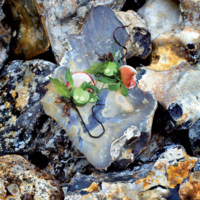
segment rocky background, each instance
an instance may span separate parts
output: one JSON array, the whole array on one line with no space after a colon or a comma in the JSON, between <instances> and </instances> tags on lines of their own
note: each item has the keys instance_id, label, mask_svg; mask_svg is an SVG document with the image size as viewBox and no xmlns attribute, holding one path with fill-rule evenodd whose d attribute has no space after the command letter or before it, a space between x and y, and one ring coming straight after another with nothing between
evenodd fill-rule
<instances>
[{"instance_id":1,"label":"rocky background","mask_svg":"<svg viewBox=\"0 0 200 200\"><path fill-rule=\"evenodd\" d=\"M200 200L200 66L199 62L200 50L200 0L96 0L92 1L76 0L0 0L1 9L0 14L0 145L0 200L7 200L134 200L146 200L151 199L166 200ZM66 131L59 119L52 114L47 114L49 108L42 106L41 99L44 105L44 99L49 93L49 76L57 74L62 67L68 65L71 60L78 66L77 55L83 59L81 52L89 52L88 60L92 62L95 57L94 48L101 56L103 49L95 45L95 37L105 41L111 37L114 29L120 24L125 25L132 24L119 33L120 40L125 42L128 52L125 62L137 69L137 87L134 92L137 104L144 110L137 115L138 120L134 134L131 139L123 137L119 138L120 144L115 140L109 143L112 147L103 153L112 157L107 165L103 167L96 167L90 163L99 159L97 153L95 158L90 158L90 154L81 151ZM85 43L89 44L91 49L85 48ZM149 100L144 102L143 97ZM117 150L118 144L122 146Z\"/></svg>"}]
</instances>

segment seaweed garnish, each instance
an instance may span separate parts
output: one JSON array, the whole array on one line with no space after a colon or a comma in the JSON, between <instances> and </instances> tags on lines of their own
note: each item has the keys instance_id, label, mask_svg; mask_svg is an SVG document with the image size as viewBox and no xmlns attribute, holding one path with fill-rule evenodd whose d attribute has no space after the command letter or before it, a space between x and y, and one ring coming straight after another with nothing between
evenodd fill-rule
<instances>
[{"instance_id":1,"label":"seaweed garnish","mask_svg":"<svg viewBox=\"0 0 200 200\"><path fill-rule=\"evenodd\" d=\"M121 59L117 61L119 62L124 59L127 54L127 48L118 41L115 36L115 33L118 29L127 27L131 25L130 23L129 25L121 26L116 28L113 33L113 37L115 41L119 46L123 47L126 51L124 55L120 58Z\"/></svg>"},{"instance_id":2,"label":"seaweed garnish","mask_svg":"<svg viewBox=\"0 0 200 200\"><path fill-rule=\"evenodd\" d=\"M63 103L64 101L65 105L62 108L65 116L66 113L69 117L70 116L69 109L70 111L70 107L75 109L81 120L90 137L95 138L100 138L105 132L105 128L103 124L95 117L94 111L94 107L100 105L106 105L104 104L95 104L92 108L92 115L95 120L100 124L101 124L103 131L100 135L96 136L93 136L88 129L79 111L79 110L73 101L72 97L69 99L62 98L60 97L56 97L54 102L57 103Z\"/></svg>"}]
</instances>

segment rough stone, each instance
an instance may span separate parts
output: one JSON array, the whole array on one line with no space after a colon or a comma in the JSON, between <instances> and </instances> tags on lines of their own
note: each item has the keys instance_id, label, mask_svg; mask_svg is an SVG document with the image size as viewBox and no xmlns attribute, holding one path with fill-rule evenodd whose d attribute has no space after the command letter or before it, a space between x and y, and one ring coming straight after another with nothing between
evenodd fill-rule
<instances>
[{"instance_id":1,"label":"rough stone","mask_svg":"<svg viewBox=\"0 0 200 200\"><path fill-rule=\"evenodd\" d=\"M9 27L5 28L3 23L5 19L5 13L4 15L2 7L4 2L4 1L1 0L0 3L0 56L1 54L0 59L0 69L1 69L4 63L8 57L8 53L10 48L9 48L11 36L10 32L10 28Z\"/></svg>"},{"instance_id":2,"label":"rough stone","mask_svg":"<svg viewBox=\"0 0 200 200\"><path fill-rule=\"evenodd\" d=\"M126 12L117 11L123 6L125 0L112 1L114 0L108 1L101 1L97 0L88 2L76 1L70 1L69 5L68 0L64 1L52 1L48 0L42 1L38 0L37 2L43 19L44 19L47 30L48 31L50 40L55 57L56 61L59 63L63 63L65 60L69 50L70 50L69 35L78 33L81 29L84 23L87 19L87 16L91 8L98 5L104 5L110 8L115 11L116 15L122 23L124 25L132 24L130 27L126 28L127 31L130 35L130 39L128 44L127 42L128 57L134 56L137 49L140 49L140 54L142 49L138 46L133 49L134 37L133 39L134 32L132 32L133 27L139 27L147 29L145 21L138 16L136 12L130 10ZM148 37L147 42L148 44L149 39ZM68 8L71 6L71 9ZM67 5L69 6L62 6ZM136 43L139 44L139 42Z\"/></svg>"},{"instance_id":3,"label":"rough stone","mask_svg":"<svg viewBox=\"0 0 200 200\"><path fill-rule=\"evenodd\" d=\"M200 132L199 130L200 126L200 120L197 121L197 122L193 124L193 125L189 130L189 137L191 145L192 150L194 155L198 157L200 157Z\"/></svg>"},{"instance_id":4,"label":"rough stone","mask_svg":"<svg viewBox=\"0 0 200 200\"><path fill-rule=\"evenodd\" d=\"M132 200L151 199L160 199L165 198L170 195L170 190L167 188L175 188L178 184L182 183L185 178L187 178L190 173L190 170L194 168L195 163L197 162L197 158L191 157L187 155L184 149L180 146L173 146L175 147L168 148L160 157L154 165L148 175L144 175L145 177L135 180L131 179L127 181L116 181L116 179L114 183L108 180L102 180L96 175L90 178L85 179L85 186L83 182L76 182L76 180L80 180L80 177L78 177L72 181L71 185L75 186L73 187L69 186L65 194L65 200L72 200L76 199L83 200L89 199L93 200L108 199L128 199ZM99 187L92 187L96 182Z\"/></svg>"},{"instance_id":5,"label":"rough stone","mask_svg":"<svg viewBox=\"0 0 200 200\"><path fill-rule=\"evenodd\" d=\"M154 28L153 25L157 23L150 17L160 16L156 15L151 16L150 13L155 13L154 10L158 6L160 5L160 8L156 10L158 10L163 7L159 4L162 3L165 12L167 12L167 16L162 14L163 18L163 22L162 20L157 21L160 23L163 23L163 27L167 29L159 33L156 37L152 36L154 40L152 45L153 47L151 58L152 62L148 67L157 70L167 70L171 67L176 66L184 62L191 63L189 64L194 65L199 62L200 38L199 19L198 21L200 15L199 12L200 5L195 1L191 0L187 1L180 1L180 12L178 8L178 2L174 1L169 1L163 0L165 1L149 1L147 8L142 8L144 13L146 17L151 19L148 24L148 19L147 20L148 26L151 22L152 26L151 30L151 24L149 28L151 34L154 35L154 31L160 31L160 29ZM173 13L174 8L176 10L175 14L180 16L181 21L180 25L176 25L177 21L170 18L174 18ZM169 28L166 24L169 19L174 25ZM167 5L165 4L171 4L169 13L166 11ZM177 6L171 6L176 4Z\"/></svg>"},{"instance_id":6,"label":"rough stone","mask_svg":"<svg viewBox=\"0 0 200 200\"><path fill-rule=\"evenodd\" d=\"M159 105L154 116L154 120L153 121L151 139L148 146L136 159L133 164L134 166L136 165L140 167L144 164L153 163L157 161L162 153L167 149L175 145L182 145L191 156L192 152L191 147L189 142L188 130L178 130L174 129L173 125L170 120L171 120L171 118L167 110L166 110L160 105Z\"/></svg>"},{"instance_id":7,"label":"rough stone","mask_svg":"<svg viewBox=\"0 0 200 200\"><path fill-rule=\"evenodd\" d=\"M80 31L91 7L98 5L104 5L113 9L113 10L117 10L121 9L126 0L116 0L118 1L110 0L106 1L100 0L86 1L82 1L72 0L74 1L67 0L63 1L59 0L60 1L54 0L48 0L40 1L42 0L37 0L37 6L39 9L45 24L49 37L55 58L58 63L59 63L64 59L65 55L70 48L68 37L70 34L74 34Z\"/></svg>"},{"instance_id":8,"label":"rough stone","mask_svg":"<svg viewBox=\"0 0 200 200\"><path fill-rule=\"evenodd\" d=\"M126 29L129 36L130 37L126 44L128 54L127 52L127 54L126 58L129 58L135 56L145 59L151 52L152 47L151 46L151 36L147 29L147 25L144 19L143 19L135 12L131 10L126 11L128 12L116 11L115 10L115 14L119 20L123 23L124 26L129 25Z\"/></svg>"},{"instance_id":9,"label":"rough stone","mask_svg":"<svg viewBox=\"0 0 200 200\"><path fill-rule=\"evenodd\" d=\"M147 0L145 4L142 8L139 9L139 13L143 16L146 21L148 25L148 28L150 32L152 37L151 39L153 40L158 36L163 33L167 31L169 31L179 26L180 22L180 12L179 5L178 1L170 0Z\"/></svg>"},{"instance_id":10,"label":"rough stone","mask_svg":"<svg viewBox=\"0 0 200 200\"><path fill-rule=\"evenodd\" d=\"M92 172L95 170L89 163L85 157L73 146L66 131L56 122L53 119L49 118L43 125L35 139L34 144L36 147L35 151L40 152L48 158L48 163L44 170L50 173L58 180L59 180L61 184L65 184L69 182L73 176L77 173L83 173L87 171Z\"/></svg>"},{"instance_id":11,"label":"rough stone","mask_svg":"<svg viewBox=\"0 0 200 200\"><path fill-rule=\"evenodd\" d=\"M189 50L193 52L195 51L199 51L200 45L199 47L200 39L200 30L199 26L200 24L199 20L200 14L199 12L200 6L199 2L195 0L188 0L190 1L184 0L180 0L180 8L183 21L182 24L182 28L179 34L179 37L182 42Z\"/></svg>"},{"instance_id":12,"label":"rough stone","mask_svg":"<svg viewBox=\"0 0 200 200\"><path fill-rule=\"evenodd\" d=\"M41 127L45 118L40 100L45 94L47 90L45 87L49 82L48 76L52 74L57 65L46 61L40 60L34 60L32 61L28 61L23 63L23 61L14 61L7 65L2 72L0 79L0 85L1 89L0 94L1 103L0 106L0 141L1 139L0 153L13 152L11 153L17 152L24 151L28 150L27 144L31 145L32 138L35 138Z\"/></svg>"},{"instance_id":13,"label":"rough stone","mask_svg":"<svg viewBox=\"0 0 200 200\"><path fill-rule=\"evenodd\" d=\"M138 79L140 88L146 91L150 91L154 93L155 97L162 106L169 111L169 113L176 128L187 129L199 119L199 93L198 89L199 85L197 76L195 75L199 74L199 38L200 33L199 26L199 4L195 1L192 0L188 1L180 1L180 8L182 20L181 24L172 30L170 30L158 36L153 42L153 48L151 57L152 63L147 67L153 69L151 70L144 68L139 69ZM165 72L161 72L162 69Z\"/></svg>"},{"instance_id":14,"label":"rough stone","mask_svg":"<svg viewBox=\"0 0 200 200\"><path fill-rule=\"evenodd\" d=\"M63 117L62 104L56 104L54 101L57 94L55 91L53 84L51 84L48 91L42 101L45 112L59 122L69 135L74 144L97 169L105 169L115 160L119 166L123 168L133 161L138 154L146 147L150 139L151 131L151 126L154 113L157 107L157 103L150 93L145 93L137 87L129 90L129 97L124 97L119 90L116 92L111 91L102 93L99 97L101 99L98 103L103 104L94 109L96 115L102 122L106 130L105 134L98 139L90 137L85 130L84 130L79 117L74 109L70 110L70 117L64 116ZM76 35L71 35L69 39L72 49L69 53L68 58L63 66L59 67L54 73L54 77L58 78L63 77L68 67L70 67L71 72L82 71L86 70L94 62L98 62L98 56L109 53L112 46L113 36L113 30L121 24L110 9L102 6L99 6L91 9L84 27L80 33ZM98 136L102 131L101 127L92 116L91 109L93 105L89 103L82 107L78 108L92 135ZM116 36L123 45L129 37L124 29L117 31ZM95 32L93 32L90 36L91 26L94 27ZM77 48L77 45L84 44L81 48ZM116 53L120 50L119 46L116 47ZM112 25L107 21L108 17L112 23ZM98 83L98 87L100 87L102 83ZM103 27L106 26L106 31Z\"/></svg>"},{"instance_id":15,"label":"rough stone","mask_svg":"<svg viewBox=\"0 0 200 200\"><path fill-rule=\"evenodd\" d=\"M182 200L184 200L191 199L196 200L200 199L200 171L197 171L193 172L190 176L188 181L180 185L179 194Z\"/></svg>"},{"instance_id":16,"label":"rough stone","mask_svg":"<svg viewBox=\"0 0 200 200\"><path fill-rule=\"evenodd\" d=\"M180 39L178 34L180 30L176 30L164 33L156 38L152 43L153 49L152 48L151 60L152 60L150 65L146 67L156 70L167 70L171 68L172 67L177 66L183 63L188 63L192 65L196 62L196 57L193 53L192 55L191 52Z\"/></svg>"},{"instance_id":17,"label":"rough stone","mask_svg":"<svg viewBox=\"0 0 200 200\"><path fill-rule=\"evenodd\" d=\"M6 155L0 157L0 199L7 200L30 199L59 200L63 199L63 195L59 183L53 176L42 170L40 170L30 163L25 159L21 156L15 155Z\"/></svg>"},{"instance_id":18,"label":"rough stone","mask_svg":"<svg viewBox=\"0 0 200 200\"><path fill-rule=\"evenodd\" d=\"M28 153L27 158L31 157L32 154L35 155L40 152L47 157L47 162L44 166L48 172L55 176L61 183L65 184L69 182L76 172L84 173L86 166L89 170L93 170L84 156L77 150L72 145L67 134L55 121L44 114L40 100L46 92L46 85L49 83L48 78L53 72L56 67L55 64L41 60L27 61L29 62L18 61L14 61L7 65L6 66L1 75L1 95L0 99L1 105L0 126L1 147L0 154L11 153ZM39 167L43 164L43 160L38 160L41 164Z\"/></svg>"},{"instance_id":19,"label":"rough stone","mask_svg":"<svg viewBox=\"0 0 200 200\"><path fill-rule=\"evenodd\" d=\"M168 110L173 122L175 127L179 129L187 129L200 118L198 110L200 109L199 98L199 90L200 84L198 80L200 73L199 69L184 62L176 66L172 67L166 71L158 71L144 67L138 69L138 73L137 78L139 83L138 85L142 90L149 91L153 92L154 95L157 100L164 108Z\"/></svg>"},{"instance_id":20,"label":"rough stone","mask_svg":"<svg viewBox=\"0 0 200 200\"><path fill-rule=\"evenodd\" d=\"M50 44L47 33L43 24L43 21L41 20L39 12L38 13L36 2L33 0L28 1L24 0L19 1L11 0L5 0L4 9L6 13L6 15L10 17L9 18L8 22L11 27L13 35L12 39L11 52L12 55L19 59L30 59L46 51L50 45Z\"/></svg>"}]
</instances>

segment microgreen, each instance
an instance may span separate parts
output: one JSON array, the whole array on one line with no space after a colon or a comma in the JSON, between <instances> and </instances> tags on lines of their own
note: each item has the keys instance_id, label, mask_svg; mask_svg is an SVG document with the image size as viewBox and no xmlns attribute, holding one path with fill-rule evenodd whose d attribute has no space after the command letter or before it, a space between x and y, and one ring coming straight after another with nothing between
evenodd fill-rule
<instances>
[{"instance_id":1,"label":"microgreen","mask_svg":"<svg viewBox=\"0 0 200 200\"><path fill-rule=\"evenodd\" d=\"M128 91L126 87L121 83L121 89L122 93L124 96L128 96Z\"/></svg>"},{"instance_id":2,"label":"microgreen","mask_svg":"<svg viewBox=\"0 0 200 200\"><path fill-rule=\"evenodd\" d=\"M102 78L98 78L96 79L103 83L108 84L109 83L113 83L117 81L118 80L106 77L100 77Z\"/></svg>"},{"instance_id":3,"label":"microgreen","mask_svg":"<svg viewBox=\"0 0 200 200\"><path fill-rule=\"evenodd\" d=\"M99 91L99 89L95 86L91 85L91 82L87 82L85 81L81 84L80 88L82 88L84 90L88 89L92 89L98 93Z\"/></svg>"},{"instance_id":4,"label":"microgreen","mask_svg":"<svg viewBox=\"0 0 200 200\"><path fill-rule=\"evenodd\" d=\"M54 79L49 77L50 81L52 81L55 87L55 88L60 95L64 97L69 99L71 97L70 92L70 90L64 85L66 84L61 83L58 79L54 78Z\"/></svg>"},{"instance_id":5,"label":"microgreen","mask_svg":"<svg viewBox=\"0 0 200 200\"><path fill-rule=\"evenodd\" d=\"M120 86L121 83L119 82L111 85L109 85L109 89L112 91L117 91Z\"/></svg>"},{"instance_id":6,"label":"microgreen","mask_svg":"<svg viewBox=\"0 0 200 200\"><path fill-rule=\"evenodd\" d=\"M71 75L70 68L68 68L65 74L65 79L69 82L73 89L75 88L73 81L73 79Z\"/></svg>"},{"instance_id":7,"label":"microgreen","mask_svg":"<svg viewBox=\"0 0 200 200\"><path fill-rule=\"evenodd\" d=\"M94 85L89 82L84 81L79 88L83 90L84 91L80 94L85 94L86 96L86 90L88 93L89 89L91 93L88 101L91 102L95 103L99 99L98 95L107 89L111 90L112 91L116 91L120 88L123 95L126 96L128 95L128 91L126 87L123 84L121 79L120 78L120 72L119 70L122 64L120 59L121 53L123 46L118 52L118 54L116 54L115 49L115 43L114 41L111 50L111 57L106 60L107 61L97 63L93 63L93 65L88 69L84 71L89 74L93 74L96 76L103 75L103 77L98 77L97 80L103 83L103 87L99 89ZM70 86L66 87L63 79L61 77L61 80L50 78L50 79L54 84L55 88L60 95L68 99L72 97L73 99L74 95L74 91L76 94L76 98L78 98L77 95L77 91L79 91L75 88L73 79L70 70L70 68L68 68L65 74L65 78L67 82L68 81L69 85ZM108 88L104 88L104 84L108 84ZM113 58L114 62L110 62L111 58ZM85 97L84 96L80 96L80 98L84 99ZM78 100L74 100L75 104Z\"/></svg>"},{"instance_id":8,"label":"microgreen","mask_svg":"<svg viewBox=\"0 0 200 200\"><path fill-rule=\"evenodd\" d=\"M86 73L91 74L97 75L98 74L105 68L105 62L103 63L93 63L93 65L87 70L85 70Z\"/></svg>"},{"instance_id":9,"label":"microgreen","mask_svg":"<svg viewBox=\"0 0 200 200\"><path fill-rule=\"evenodd\" d=\"M108 89L112 91L117 91L121 86L121 91L124 96L126 96L128 95L128 91L126 87L123 84L121 79L120 78L120 72L119 70L122 65L122 59L120 59L121 56L121 52L123 48L122 46L120 50L119 50L117 55L116 56L115 47L115 42L113 42L113 45L111 49L111 53L114 60L114 62L112 62L108 60L105 61L100 63L93 63L93 65L88 69L84 71L87 73L93 74L96 76L103 75L103 77L97 78L97 80L105 84L108 84Z\"/></svg>"},{"instance_id":10,"label":"microgreen","mask_svg":"<svg viewBox=\"0 0 200 200\"><path fill-rule=\"evenodd\" d=\"M96 103L98 99L99 101L98 95L108 88L103 88L99 89L96 87L96 83L95 85L90 84L92 83L84 81L80 86L80 88L75 88L73 79L69 68L66 72L65 75L65 80L69 82L70 86L66 87L66 86L63 79L59 80L56 78L50 78L50 81L52 81L58 94L67 99L68 99L72 98L75 104L79 106L85 105L88 101L92 103ZM87 91L89 90L91 91L92 88L92 92L91 94ZM111 82L113 82L112 80ZM104 84L103 85L104 87Z\"/></svg>"}]
</instances>

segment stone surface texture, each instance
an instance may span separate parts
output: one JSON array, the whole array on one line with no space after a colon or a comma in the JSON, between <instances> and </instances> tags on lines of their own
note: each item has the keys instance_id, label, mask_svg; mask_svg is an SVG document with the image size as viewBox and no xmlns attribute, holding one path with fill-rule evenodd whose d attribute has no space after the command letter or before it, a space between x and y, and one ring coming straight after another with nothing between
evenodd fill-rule
<instances>
[{"instance_id":1,"label":"stone surface texture","mask_svg":"<svg viewBox=\"0 0 200 200\"><path fill-rule=\"evenodd\" d=\"M0 59L0 200L156 200L200 200L200 92L200 61L200 0L145 0L105 0L81 1L77 0L0 0L0 50L1 54ZM95 62L100 62L99 57L110 52L113 46L113 33L117 26L116 38L121 44L127 47L127 55L122 62L123 66L132 61L137 68L137 78L136 87L131 89L127 97L123 96L120 89L116 92L108 90L100 95L98 103L94 109L95 117L102 122L106 130L103 136L97 139L89 136L75 109L70 108L70 116L64 115L62 107L64 103L59 104L55 103L55 99L58 95L52 83L49 83L49 77L63 78L68 67L73 72L86 70ZM89 103L83 107L78 108L91 134L97 136L102 132L102 128L92 116L91 111L93 104ZM56 60L57 64L37 59L26 61L36 56L51 60ZM125 49L121 50L120 46L115 43L115 51L121 55L125 54ZM97 87L101 87L103 83L97 82ZM144 2L144 6L135 12ZM125 7L131 2L130 8ZM133 6L135 11L130 10Z\"/></svg>"},{"instance_id":2,"label":"stone surface texture","mask_svg":"<svg viewBox=\"0 0 200 200\"><path fill-rule=\"evenodd\" d=\"M11 36L10 29L9 27L5 28L3 22L4 18L5 20L5 15L2 8L4 1L2 0L0 2L0 69L1 69L4 63L8 57L8 55L10 47L9 48Z\"/></svg>"},{"instance_id":3,"label":"stone surface texture","mask_svg":"<svg viewBox=\"0 0 200 200\"><path fill-rule=\"evenodd\" d=\"M171 115L174 125L179 128L187 129L200 118L198 110L200 109L199 98L199 90L200 84L197 77L200 75L199 69L192 66L187 63L183 63L173 67L166 71L155 71L155 70L143 67L138 69L138 80L139 84L138 86L142 89L146 91L150 91L154 93L155 97L162 106L169 111L170 116Z\"/></svg>"},{"instance_id":4,"label":"stone surface texture","mask_svg":"<svg viewBox=\"0 0 200 200\"><path fill-rule=\"evenodd\" d=\"M36 147L35 151L40 152L48 158L48 163L45 169L47 172L51 173L54 177L58 179L61 184L65 184L69 182L73 176L77 173L83 173L87 171L93 172L97 169L91 166L87 160L72 144L66 131L56 122L49 117L43 125L33 143Z\"/></svg>"},{"instance_id":5,"label":"stone surface texture","mask_svg":"<svg viewBox=\"0 0 200 200\"><path fill-rule=\"evenodd\" d=\"M116 11L116 16L119 18L123 25L129 25L131 22L132 24L130 27L126 29L130 36L130 40L127 44L128 52L128 58L135 55L140 54L145 50L140 47L134 45L134 39L133 37L135 32L132 31L133 27L139 27L147 29L146 22L139 17L136 12L130 10L126 12L119 11L122 7L125 2L124 0L110 1L96 1L98 0L88 2L76 1L71 1L67 0L63 2L64 1L53 1L47 0L43 1L37 0L38 7L45 23L55 57L56 61L59 63L65 62L66 55L70 49L69 35L78 33L81 29L84 23L87 19L87 16L91 8L98 5L104 5L110 8L114 11Z\"/></svg>"},{"instance_id":6,"label":"stone surface texture","mask_svg":"<svg viewBox=\"0 0 200 200\"><path fill-rule=\"evenodd\" d=\"M153 40L161 34L167 31L169 31L179 26L180 22L180 12L179 5L178 1L170 0L146 0L146 1L145 5L141 8L139 9L139 13L143 16L146 21Z\"/></svg>"},{"instance_id":7,"label":"stone surface texture","mask_svg":"<svg viewBox=\"0 0 200 200\"><path fill-rule=\"evenodd\" d=\"M127 52L127 54L126 58L129 58L135 56L145 59L151 52L152 47L151 46L151 38L150 34L147 29L147 25L145 20L140 17L137 13L131 10L126 11L128 12L119 11L115 11L115 14L120 21L121 21L124 26L128 25L128 27L126 27L127 32L129 35L129 39L126 44L128 54Z\"/></svg>"},{"instance_id":8,"label":"stone surface texture","mask_svg":"<svg viewBox=\"0 0 200 200\"><path fill-rule=\"evenodd\" d=\"M183 62L187 62L191 64L195 64L198 62L199 54L199 42L200 37L199 22L198 17L199 19L199 14L198 10L200 5L195 1L180 1L179 8L180 6L180 11L175 14L180 16L181 21L180 25L173 24L174 26L165 30L157 35L156 37L152 36L153 40L153 51L151 56L152 60L151 65L147 67L157 70L166 70ZM173 1L169 1L163 0L165 1L149 1L149 6L147 10L143 6L144 11L154 13L152 7L154 4L159 7L159 3L163 4L167 16L163 19L168 20L173 23L177 20L171 20L170 17L173 17L173 10L172 8L167 12L165 4L170 4L168 3L177 4L177 12L179 10L178 6L178 2ZM156 29L151 30L151 27L147 27L150 29L151 34L153 34L153 30L160 30L155 28ZM167 28L166 23L163 23L163 27ZM150 23L156 24L154 19ZM152 15L147 15L148 18ZM176 8L176 6L172 7Z\"/></svg>"},{"instance_id":9,"label":"stone surface texture","mask_svg":"<svg viewBox=\"0 0 200 200\"><path fill-rule=\"evenodd\" d=\"M70 116L63 115L62 104L56 104L54 101L57 94L53 85L51 84L48 91L42 101L43 106L46 114L52 117L59 122L62 127L66 130L74 144L86 157L90 163L94 165L98 169L105 169L114 161L116 161L120 167L124 168L135 159L135 158L147 145L150 139L152 121L154 113L157 107L157 103L152 95L144 92L137 87L129 90L129 96L127 97L123 96L119 89L117 92L109 91L103 93L99 96L100 100L96 104L102 104L94 109L95 113L104 126L106 131L104 135L97 139L90 137L86 131L84 130L79 117L74 109L70 109ZM115 16L112 10L103 6L97 6L99 7L92 8L88 16L88 20L85 22L84 27L79 34L70 36L69 39L72 49L69 54L65 66L64 65L56 69L53 77L64 79L64 75L68 67L70 67L71 72L84 71L95 62L98 62L98 55L108 54L113 44L112 36L115 29L121 25L121 23ZM92 116L91 111L93 104L89 103L82 107L78 107L79 111L92 135L98 136L102 132L102 128ZM116 34L120 43L125 44L128 39L128 35L125 30L121 29ZM107 21L108 17L112 21L112 25ZM119 45L115 49L117 53L120 49ZM77 45L82 45L83 49L77 48ZM102 83L99 82L97 86L101 87ZM97 31L91 33L91 28Z\"/></svg>"},{"instance_id":10,"label":"stone surface texture","mask_svg":"<svg viewBox=\"0 0 200 200\"><path fill-rule=\"evenodd\" d=\"M199 146L200 140L200 120L197 121L197 122L193 124L193 125L189 130L189 137L191 145L192 150L194 155L198 157L200 157L200 144Z\"/></svg>"},{"instance_id":11,"label":"stone surface texture","mask_svg":"<svg viewBox=\"0 0 200 200\"><path fill-rule=\"evenodd\" d=\"M192 173L191 174L188 181L182 184L181 185L179 190L179 194L182 200L184 200L191 199L196 200L200 199L200 171L196 171Z\"/></svg>"},{"instance_id":12,"label":"stone surface texture","mask_svg":"<svg viewBox=\"0 0 200 200\"><path fill-rule=\"evenodd\" d=\"M22 63L24 61L14 61L7 65L1 74L0 81L0 89L1 87L0 96L0 130L1 134L0 138L1 142L0 151L1 153L12 152L16 152L25 151L28 144L31 145L32 139L36 136L40 129L43 122L44 113L41 105L40 100L45 94L47 90L45 87L49 82L48 76L52 74L56 67L56 65L52 63L46 61L40 60L33 60Z\"/></svg>"},{"instance_id":13,"label":"stone surface texture","mask_svg":"<svg viewBox=\"0 0 200 200\"><path fill-rule=\"evenodd\" d=\"M184 149L180 146L173 146L175 147L168 148L160 157L153 166L151 170L148 175L135 181L134 180L125 182L126 181L121 182L121 181L113 183L108 181L102 181L97 177L95 181L95 176L91 177L90 181L85 182L85 188L84 185L78 185L79 181L73 180L75 182L74 186L78 189L76 190L69 186L66 192L65 196L65 200L73 200L77 199L82 200L94 200L107 199L111 200L118 199L128 199L132 200L151 199L163 199L170 195L170 190L167 188L175 188L177 185L182 183L184 179L190 175L190 170L194 168L197 158L188 156ZM78 177L77 180L81 180ZM101 185L101 187L98 186Z\"/></svg>"},{"instance_id":14,"label":"stone surface texture","mask_svg":"<svg viewBox=\"0 0 200 200\"><path fill-rule=\"evenodd\" d=\"M152 49L151 60L152 58L151 64L147 67L155 70L164 71L169 69L172 67L177 66L181 64L187 63L195 67L195 63L197 60L195 53L196 52L191 53L191 52L180 39L178 35L179 31L180 30L176 30L164 33L156 38L152 43Z\"/></svg>"},{"instance_id":15,"label":"stone surface texture","mask_svg":"<svg viewBox=\"0 0 200 200\"><path fill-rule=\"evenodd\" d=\"M200 40L199 22L199 14L198 10L200 5L197 1L190 0L192 1L180 1L180 8L182 21L180 25L158 36L153 42L152 57L151 64L145 68L138 69L139 73L138 80L140 88L146 91L150 91L154 93L155 97L162 106L169 111L170 114L175 127L179 129L187 129L199 119L199 89L199 83L197 79L199 72L199 44ZM149 70L150 67L153 70Z\"/></svg>"},{"instance_id":16,"label":"stone surface texture","mask_svg":"<svg viewBox=\"0 0 200 200\"><path fill-rule=\"evenodd\" d=\"M36 2L33 0L28 1L24 0L19 1L11 0L5 0L5 2L4 7L5 11L9 17L9 21L8 22L11 27L13 35L12 39L11 52L16 58L21 59L26 59L24 60L30 59L46 51L50 45L49 41L48 36L47 34L39 13L36 6Z\"/></svg>"},{"instance_id":17,"label":"stone surface texture","mask_svg":"<svg viewBox=\"0 0 200 200\"><path fill-rule=\"evenodd\" d=\"M54 177L43 170L40 170L33 165L21 156L17 155L6 155L0 157L0 199L9 200L17 200L21 199L32 200L41 200L39 199L48 200L59 200L63 199L62 191L59 183Z\"/></svg>"},{"instance_id":18,"label":"stone surface texture","mask_svg":"<svg viewBox=\"0 0 200 200\"><path fill-rule=\"evenodd\" d=\"M60 1L54 0L48 0L40 1L42 0L37 0L37 6L44 21L49 37L56 60L59 64L65 56L65 54L70 48L68 37L70 34L74 34L80 31L83 25L88 13L92 6L100 5L104 5L109 7L113 9L113 10L117 10L121 9L126 0L121 0L113 1L115 0L104 1L100 0L88 1L67 0L63 1L59 0Z\"/></svg>"}]
</instances>

